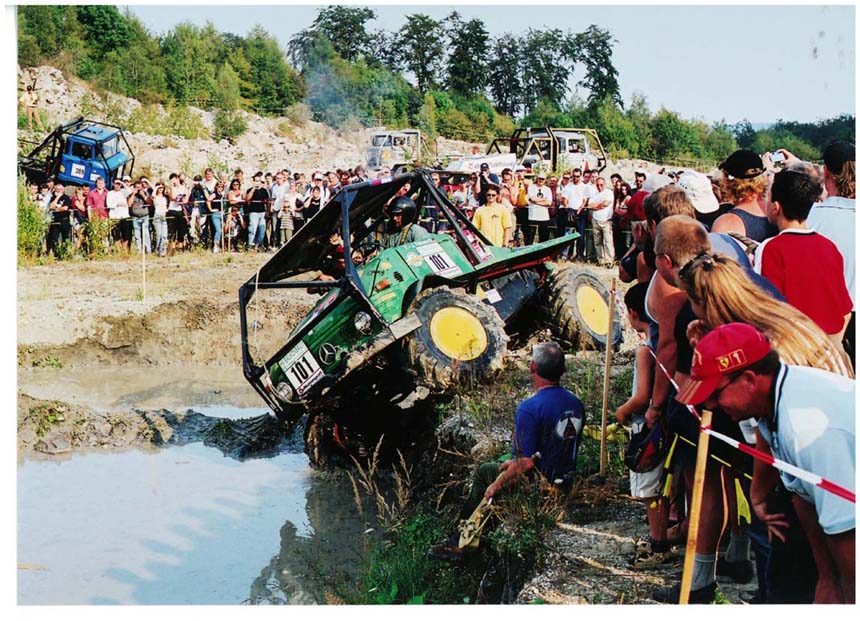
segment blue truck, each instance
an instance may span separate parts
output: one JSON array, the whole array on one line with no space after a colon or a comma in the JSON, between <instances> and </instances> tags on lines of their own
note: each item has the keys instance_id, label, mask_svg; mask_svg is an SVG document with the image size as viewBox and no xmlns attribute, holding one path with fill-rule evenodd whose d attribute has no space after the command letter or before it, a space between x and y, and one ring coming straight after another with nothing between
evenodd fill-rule
<instances>
[{"instance_id":1,"label":"blue truck","mask_svg":"<svg viewBox=\"0 0 860 621\"><path fill-rule=\"evenodd\" d=\"M19 171L25 175L29 182L41 184L51 178L66 185L94 187L98 177L104 178L107 187L111 186L113 180L132 173L135 158L122 129L117 126L80 117L55 129L27 155L19 157L18 164Z\"/></svg>"}]
</instances>

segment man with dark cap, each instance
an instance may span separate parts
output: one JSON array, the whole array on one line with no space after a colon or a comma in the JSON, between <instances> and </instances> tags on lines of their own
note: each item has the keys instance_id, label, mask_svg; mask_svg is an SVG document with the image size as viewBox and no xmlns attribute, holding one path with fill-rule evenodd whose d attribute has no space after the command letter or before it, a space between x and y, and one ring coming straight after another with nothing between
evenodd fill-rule
<instances>
[{"instance_id":1,"label":"man with dark cap","mask_svg":"<svg viewBox=\"0 0 860 621\"><path fill-rule=\"evenodd\" d=\"M767 238L775 236L779 231L770 223L765 213L765 195L767 187L767 172L761 157L752 151L743 149L731 154L720 166L724 174L724 186L734 207L714 221L712 231L716 233L736 233L760 242Z\"/></svg>"},{"instance_id":2,"label":"man with dark cap","mask_svg":"<svg viewBox=\"0 0 860 621\"><path fill-rule=\"evenodd\" d=\"M489 164L485 162L480 165L480 172L477 179L478 183L476 188L477 192L478 200L479 205L486 205L486 195L487 189L491 186L498 188L500 184L499 177L495 174L490 172Z\"/></svg>"},{"instance_id":3,"label":"man with dark cap","mask_svg":"<svg viewBox=\"0 0 860 621\"><path fill-rule=\"evenodd\" d=\"M839 141L828 146L824 151L822 157L824 164L824 183L827 196L823 201L814 205L807 220L807 225L834 243L842 255L845 280L852 303L856 308L855 291L855 198L856 168L855 145L849 142ZM855 358L855 311L852 310L850 320L846 330L843 345L853 362Z\"/></svg>"},{"instance_id":4,"label":"man with dark cap","mask_svg":"<svg viewBox=\"0 0 860 621\"><path fill-rule=\"evenodd\" d=\"M676 399L680 402L704 407L735 422L751 419L757 420L757 447L779 459L849 489L855 486L855 391L854 380L824 370L785 364L763 334L749 324L729 323L716 328L697 343L689 379L682 385ZM825 488L759 463L754 470L752 486L752 505L759 519L767 526L771 536L784 540L787 524L785 514L772 512L768 497L779 481L793 495L792 502L811 546L818 571L815 603L855 603L855 505Z\"/></svg>"}]
</instances>

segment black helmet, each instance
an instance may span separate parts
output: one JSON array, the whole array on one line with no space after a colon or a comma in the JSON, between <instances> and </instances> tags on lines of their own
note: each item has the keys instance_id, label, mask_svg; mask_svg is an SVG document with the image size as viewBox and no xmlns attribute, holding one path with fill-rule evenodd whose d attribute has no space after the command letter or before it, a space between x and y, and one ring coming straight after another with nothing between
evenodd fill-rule
<instances>
[{"instance_id":1,"label":"black helmet","mask_svg":"<svg viewBox=\"0 0 860 621\"><path fill-rule=\"evenodd\" d=\"M414 201L409 196L399 196L389 205L389 213L391 216L399 214L402 214L404 224L405 223L409 223L413 221L417 211Z\"/></svg>"}]
</instances>

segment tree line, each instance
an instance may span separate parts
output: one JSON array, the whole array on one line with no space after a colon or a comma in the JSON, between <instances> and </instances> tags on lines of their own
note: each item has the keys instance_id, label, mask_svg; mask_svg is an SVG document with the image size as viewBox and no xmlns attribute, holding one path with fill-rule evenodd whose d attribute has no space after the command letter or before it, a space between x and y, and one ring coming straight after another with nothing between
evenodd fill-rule
<instances>
[{"instance_id":1,"label":"tree line","mask_svg":"<svg viewBox=\"0 0 860 621\"><path fill-rule=\"evenodd\" d=\"M490 36L481 18L464 19L456 10L440 21L419 13L405 15L403 26L393 32L369 29L377 13L367 6L331 6L320 8L315 19L282 49L275 37L259 25L244 36L218 32L212 24L181 23L162 36L154 36L130 10L122 12L115 6L39 6L18 6L18 62L25 67L48 62L102 89L136 98L145 104L192 105L217 110L216 121L226 135L244 132L239 109L288 118L295 104L305 103L313 119L337 127L384 125L418 127L429 135L483 142L511 132L516 125L592 127L598 130L612 157L718 160L740 146L762 151L783 146L807 156L836 137L854 136L854 116L845 116L811 125L781 121L767 130L755 131L747 121L733 126L686 118L666 109L650 111L645 96L636 93L626 105L620 94L619 76L611 58L616 41L608 30L591 25L581 31L541 28Z\"/></svg>"}]
</instances>

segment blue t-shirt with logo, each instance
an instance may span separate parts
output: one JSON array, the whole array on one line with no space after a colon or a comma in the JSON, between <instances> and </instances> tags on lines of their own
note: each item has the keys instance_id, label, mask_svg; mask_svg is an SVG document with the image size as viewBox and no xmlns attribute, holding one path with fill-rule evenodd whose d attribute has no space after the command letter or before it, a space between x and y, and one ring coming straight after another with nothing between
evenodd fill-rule
<instances>
[{"instance_id":1,"label":"blue t-shirt with logo","mask_svg":"<svg viewBox=\"0 0 860 621\"><path fill-rule=\"evenodd\" d=\"M549 386L538 391L534 396L521 402L517 410L512 452L516 457L533 457L540 472L552 482L574 470L578 450L585 421L585 413L583 403L568 390L559 386Z\"/></svg>"}]
</instances>

